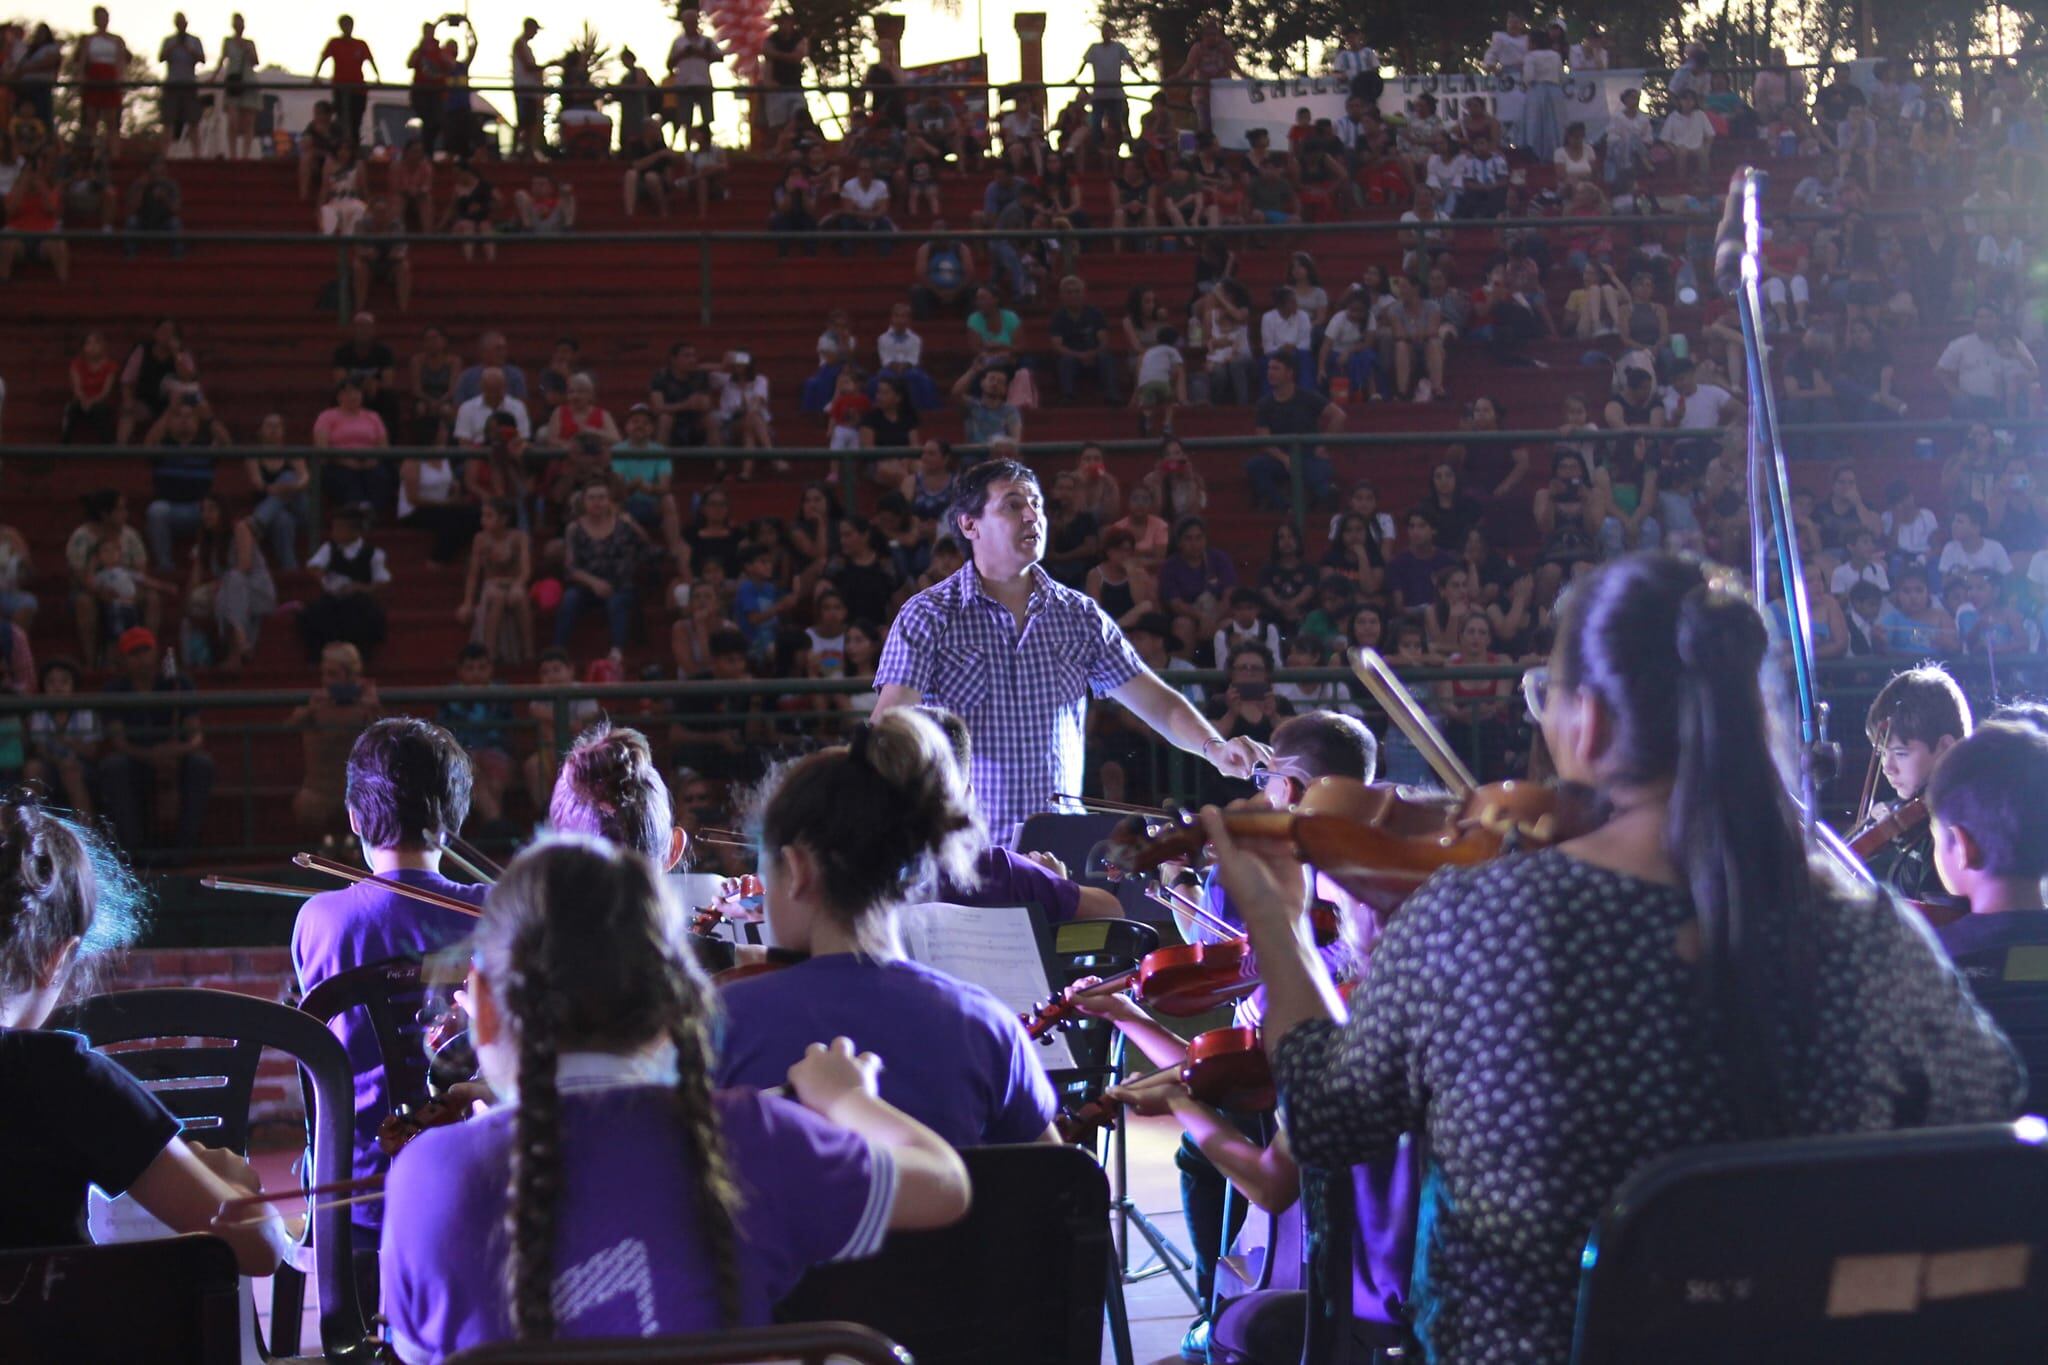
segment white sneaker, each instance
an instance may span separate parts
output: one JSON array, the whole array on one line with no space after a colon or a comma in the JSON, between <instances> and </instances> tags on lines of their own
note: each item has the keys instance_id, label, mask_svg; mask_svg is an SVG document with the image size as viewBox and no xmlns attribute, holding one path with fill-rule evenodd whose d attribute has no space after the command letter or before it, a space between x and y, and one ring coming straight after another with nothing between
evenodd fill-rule
<instances>
[{"instance_id":1,"label":"white sneaker","mask_svg":"<svg viewBox=\"0 0 2048 1365\"><path fill-rule=\"evenodd\" d=\"M1433 396L1433 390L1429 380L1425 378L1418 381L1413 390L1412 401L1419 403L1426 403L1431 401Z\"/></svg>"}]
</instances>

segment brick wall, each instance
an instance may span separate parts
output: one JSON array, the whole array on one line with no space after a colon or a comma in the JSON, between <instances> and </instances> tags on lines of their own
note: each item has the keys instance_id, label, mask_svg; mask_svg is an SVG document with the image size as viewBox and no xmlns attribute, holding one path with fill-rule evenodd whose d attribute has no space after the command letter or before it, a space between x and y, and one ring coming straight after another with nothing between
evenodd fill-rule
<instances>
[{"instance_id":1,"label":"brick wall","mask_svg":"<svg viewBox=\"0 0 2048 1365\"><path fill-rule=\"evenodd\" d=\"M229 991L282 1002L295 992L288 949L280 947L243 948L183 948L134 951L124 955L104 973L96 988L104 992L157 987L194 987ZM303 1102L295 1066L287 1056L267 1050L260 1064L252 1098L252 1119L262 1140L298 1141L292 1130L303 1123ZM164 1040L161 1045L201 1045L204 1039Z\"/></svg>"}]
</instances>

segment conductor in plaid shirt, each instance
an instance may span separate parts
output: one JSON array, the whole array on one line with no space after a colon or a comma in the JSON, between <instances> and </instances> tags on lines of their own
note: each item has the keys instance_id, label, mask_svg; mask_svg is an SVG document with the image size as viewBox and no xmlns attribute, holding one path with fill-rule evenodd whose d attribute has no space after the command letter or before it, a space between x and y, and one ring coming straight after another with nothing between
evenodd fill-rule
<instances>
[{"instance_id":1,"label":"conductor in plaid shirt","mask_svg":"<svg viewBox=\"0 0 2048 1365\"><path fill-rule=\"evenodd\" d=\"M1182 695L1165 684L1141 661L1114 621L1088 596L1055 582L1040 566L1048 531L1042 494L1033 470L1013 460L987 460L959 477L946 519L970 558L960 571L907 601L890 630L877 671L878 710L923 703L953 711L966 722L973 740L971 782L992 837L1008 843L1032 814L1066 808L1057 795L1079 793L1083 771L1085 725L1089 693L1113 697L1174 747L1201 756L1227 777L1244 778L1270 756L1266 746L1245 738L1225 739Z\"/></svg>"}]
</instances>

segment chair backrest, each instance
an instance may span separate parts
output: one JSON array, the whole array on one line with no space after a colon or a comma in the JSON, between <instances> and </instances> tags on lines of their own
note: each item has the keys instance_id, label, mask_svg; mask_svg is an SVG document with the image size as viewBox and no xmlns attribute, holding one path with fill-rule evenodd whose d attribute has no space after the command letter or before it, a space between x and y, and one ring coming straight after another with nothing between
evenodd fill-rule
<instances>
[{"instance_id":1,"label":"chair backrest","mask_svg":"<svg viewBox=\"0 0 2048 1365\"><path fill-rule=\"evenodd\" d=\"M2029 1077L2027 1111L2035 1115L2048 1115L2048 944L2017 944L1960 955L1954 962L1979 1002L2010 1040L2026 1066Z\"/></svg>"},{"instance_id":2,"label":"chair backrest","mask_svg":"<svg viewBox=\"0 0 2048 1365\"><path fill-rule=\"evenodd\" d=\"M225 1040L228 1046L178 1045L131 1049L111 1054L202 1141L246 1152L250 1095L259 1052L266 1046L292 1057L311 1080L317 1102L311 1117L314 1184L347 1180L352 1174L353 1075L342 1045L313 1017L284 1005L230 992L187 988L158 988L102 994L74 1003L54 1015L48 1026L80 1032L96 1047L160 1040ZM330 1359L356 1358L365 1351L365 1318L355 1289L349 1207L331 1202L312 1216L323 1348Z\"/></svg>"},{"instance_id":3,"label":"chair backrest","mask_svg":"<svg viewBox=\"0 0 2048 1365\"><path fill-rule=\"evenodd\" d=\"M1040 813L1025 820L1016 842L1017 853L1048 852L1060 860L1074 881L1108 891L1118 897L1126 915L1135 918L1157 917L1160 913L1146 898L1140 881L1110 882L1099 874L1099 869L1091 865L1091 856L1129 817L1123 815Z\"/></svg>"},{"instance_id":4,"label":"chair backrest","mask_svg":"<svg viewBox=\"0 0 2048 1365\"><path fill-rule=\"evenodd\" d=\"M662 1338L572 1340L528 1343L506 1342L467 1350L449 1358L446 1365L749 1365L753 1362L798 1362L802 1365L824 1365L828 1361L849 1361L856 1365L911 1365L911 1355L884 1336L865 1327L844 1321L777 1326Z\"/></svg>"},{"instance_id":5,"label":"chair backrest","mask_svg":"<svg viewBox=\"0 0 2048 1365\"><path fill-rule=\"evenodd\" d=\"M814 1269L776 1311L779 1322L853 1321L866 1324L905 1346L920 1365L1030 1365L1099 1360L1110 1252L1108 1184L1102 1169L1080 1150L1048 1143L968 1149L962 1152L973 1183L973 1206L964 1221L944 1230L891 1234L877 1258Z\"/></svg>"},{"instance_id":6,"label":"chair backrest","mask_svg":"<svg viewBox=\"0 0 2048 1365\"><path fill-rule=\"evenodd\" d=\"M2048 1127L2025 1119L2017 1124L1720 1146L1681 1153L1644 1169L1625 1183L1595 1228L1584 1252L1574 1356L1577 1365L1651 1361L1674 1365L1738 1360L1886 1362L2017 1359L2039 1348L2048 1315Z\"/></svg>"},{"instance_id":7,"label":"chair backrest","mask_svg":"<svg viewBox=\"0 0 2048 1365\"><path fill-rule=\"evenodd\" d=\"M425 1001L420 962L400 959L365 964L328 977L301 998L299 1009L328 1025L351 1009L361 1008L369 1018L378 1047L384 1075L383 1091L389 1103L417 1106L428 1098L428 1063L421 1012Z\"/></svg>"},{"instance_id":8,"label":"chair backrest","mask_svg":"<svg viewBox=\"0 0 2048 1365\"><path fill-rule=\"evenodd\" d=\"M0 1251L0 1361L75 1361L85 1365L146 1360L169 1365L241 1365L239 1275L232 1248L216 1235L196 1234L156 1240L99 1245Z\"/></svg>"}]
</instances>

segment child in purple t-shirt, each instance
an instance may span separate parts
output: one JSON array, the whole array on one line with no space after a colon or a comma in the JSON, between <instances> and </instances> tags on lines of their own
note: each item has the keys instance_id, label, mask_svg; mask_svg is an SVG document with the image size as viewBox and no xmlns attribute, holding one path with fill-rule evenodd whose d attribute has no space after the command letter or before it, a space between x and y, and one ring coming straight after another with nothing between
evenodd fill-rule
<instances>
[{"instance_id":1,"label":"child in purple t-shirt","mask_svg":"<svg viewBox=\"0 0 2048 1365\"><path fill-rule=\"evenodd\" d=\"M958 1146L1054 1139L1055 1094L1016 1015L983 989L904 958L894 912L915 887L970 880L973 857L987 840L973 801L937 726L901 708L853 728L849 745L811 754L772 775L758 803L760 872L773 942L810 955L807 962L724 988L725 1026L718 1072L723 1084L773 1085L815 1038L848 1035L884 1060L883 1096Z\"/></svg>"},{"instance_id":2,"label":"child in purple t-shirt","mask_svg":"<svg viewBox=\"0 0 2048 1365\"><path fill-rule=\"evenodd\" d=\"M486 887L449 881L439 873L443 837L459 831L467 815L473 774L468 757L452 735L442 727L409 716L378 720L355 739L346 764L345 801L351 830L359 839L367 868L380 876L480 906ZM398 959L418 959L467 935L476 925L473 917L418 902L374 885L360 884L308 898L296 918L291 939L292 960L302 992L355 967ZM420 1104L425 1094L388 1094L379 1044L366 1013L358 1008L341 1015L331 1025L349 1057L356 1078L354 1175L363 1178L382 1174L389 1161L376 1142L377 1126L399 1104ZM359 1227L376 1228L383 1206L373 1201L355 1206L353 1220Z\"/></svg>"},{"instance_id":3,"label":"child in purple t-shirt","mask_svg":"<svg viewBox=\"0 0 2048 1365\"><path fill-rule=\"evenodd\" d=\"M940 1137L876 1097L876 1061L843 1038L810 1046L782 1075L796 1102L755 1091L711 1088L708 986L685 947L681 911L644 855L580 837L548 840L519 856L492 890L477 935L469 989L479 1062L502 1104L477 1118L426 1132L405 1148L390 1170L382 1247L383 1307L400 1358L419 1365L498 1339L653 1336L760 1325L811 1264L873 1254L889 1229L941 1227L965 1215L969 1196L966 1167Z\"/></svg>"}]
</instances>

